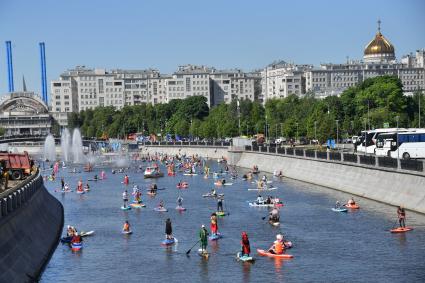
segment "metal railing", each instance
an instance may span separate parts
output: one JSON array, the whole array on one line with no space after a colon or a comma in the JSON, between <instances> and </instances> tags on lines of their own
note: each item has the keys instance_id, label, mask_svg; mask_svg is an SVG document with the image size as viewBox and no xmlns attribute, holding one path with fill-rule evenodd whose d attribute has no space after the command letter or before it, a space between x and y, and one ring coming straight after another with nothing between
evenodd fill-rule
<instances>
[{"instance_id":1,"label":"metal railing","mask_svg":"<svg viewBox=\"0 0 425 283\"><path fill-rule=\"evenodd\" d=\"M350 165L357 165L363 167L379 168L386 170L402 171L416 173L420 173L421 175L425 175L425 166L424 161L411 159L411 160L396 159L388 157L381 157L348 153L333 151L328 152L324 151L318 151L310 149L304 149L288 147L269 147L252 145L254 146L245 146L244 150L248 152L255 152L273 154L286 156L296 158L313 159L328 162L332 162Z\"/></svg>"}]
</instances>

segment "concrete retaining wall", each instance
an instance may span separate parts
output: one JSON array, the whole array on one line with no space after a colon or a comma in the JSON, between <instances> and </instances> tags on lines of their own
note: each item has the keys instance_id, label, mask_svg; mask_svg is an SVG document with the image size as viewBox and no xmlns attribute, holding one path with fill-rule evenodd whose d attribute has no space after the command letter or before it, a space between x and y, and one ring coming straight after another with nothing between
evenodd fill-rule
<instances>
[{"instance_id":1,"label":"concrete retaining wall","mask_svg":"<svg viewBox=\"0 0 425 283\"><path fill-rule=\"evenodd\" d=\"M327 162L267 154L244 152L242 154L238 153L240 158L235 164L240 167L251 168L254 164L258 166L260 171L264 171L272 173L276 170L281 170L284 176L295 179L327 187L393 205L402 205L408 209L422 213L425 213L425 177L411 174L385 171L377 169L373 169Z\"/></svg>"},{"instance_id":2,"label":"concrete retaining wall","mask_svg":"<svg viewBox=\"0 0 425 283\"><path fill-rule=\"evenodd\" d=\"M178 147L180 146L146 146L140 151L144 154L166 153L170 155L183 154L188 156L195 155L201 155L202 157L206 157L216 159L223 157L228 158L229 154L228 153L228 147L210 147L200 146L198 147L194 146L188 147L184 146Z\"/></svg>"},{"instance_id":3,"label":"concrete retaining wall","mask_svg":"<svg viewBox=\"0 0 425 283\"><path fill-rule=\"evenodd\" d=\"M0 282L33 282L37 280L49 260L59 241L63 226L64 217L63 206L59 201L48 193L43 184L42 178L39 174L37 177L6 197L3 197L0 201Z\"/></svg>"}]
</instances>

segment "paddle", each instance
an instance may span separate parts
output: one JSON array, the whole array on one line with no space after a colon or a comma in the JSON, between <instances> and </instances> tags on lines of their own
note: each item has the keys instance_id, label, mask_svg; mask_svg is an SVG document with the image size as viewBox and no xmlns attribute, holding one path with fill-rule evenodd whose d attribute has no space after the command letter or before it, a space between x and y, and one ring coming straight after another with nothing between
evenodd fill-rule
<instances>
[{"instance_id":1,"label":"paddle","mask_svg":"<svg viewBox=\"0 0 425 283\"><path fill-rule=\"evenodd\" d=\"M189 254L194 247L201 241L199 239L186 253L186 255L190 255Z\"/></svg>"}]
</instances>

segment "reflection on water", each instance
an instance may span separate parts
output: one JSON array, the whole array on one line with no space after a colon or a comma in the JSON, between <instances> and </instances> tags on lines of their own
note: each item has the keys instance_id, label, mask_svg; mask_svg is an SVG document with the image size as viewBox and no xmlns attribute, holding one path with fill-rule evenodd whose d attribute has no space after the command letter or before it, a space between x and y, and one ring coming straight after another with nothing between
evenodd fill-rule
<instances>
[{"instance_id":1,"label":"reflection on water","mask_svg":"<svg viewBox=\"0 0 425 283\"><path fill-rule=\"evenodd\" d=\"M85 181L101 171L95 171L90 173L72 174L60 171L56 182L46 182L47 189L64 204L65 210L65 225L75 225L79 231L95 231L94 235L84 238L84 249L80 252L74 253L65 245L58 246L42 277L42 282L159 282L318 282L337 282L344 278L355 278L355 282L370 282L372 277L384 282L412 282L425 277L423 266L425 259L425 217L408 211L409 224L416 229L406 234L389 234L396 215L396 208L361 198L356 198L362 209L343 214L330 211L336 200L346 201L351 195L288 179L279 180L273 179L278 190L269 192L284 200L285 205L281 210L281 227L274 227L261 218L268 215L267 209L249 207L247 201L257 198L257 192L246 190L256 186L240 179L231 181L234 185L216 188L217 192L225 194L225 208L231 215L218 219L218 226L224 237L217 241L209 241L208 248L211 254L208 261L197 255L198 246L193 248L189 257L184 253L198 241L198 232L202 223L208 227L211 213L216 210L216 200L200 197L214 187L212 178L205 179L201 176L190 177L181 175L153 180L143 179L143 173L128 172L131 182L138 184L142 191L142 199L148 207L122 212L122 192L126 189L131 193L132 185L127 187L121 183L125 174L109 174L107 180L90 183L91 191L83 195L54 193L54 189L60 187L60 177L64 177L73 189L80 177ZM278 233L283 233L295 246L287 252L294 255L293 260L278 260L260 257L255 252L257 248L268 249ZM239 262L234 258L240 249L240 237L242 230L249 234L252 254L256 259L255 264ZM167 247L162 246L166 218L170 218L173 224L173 233L179 241L178 245ZM161 189L155 198L147 197L146 190L153 181ZM130 222L134 234L128 236L120 233L125 219ZM188 210L181 213L175 210L176 200L179 194L184 198L183 205ZM152 210L162 198L169 212L159 213ZM190 182L189 189L178 191L176 185L179 180Z\"/></svg>"}]
</instances>

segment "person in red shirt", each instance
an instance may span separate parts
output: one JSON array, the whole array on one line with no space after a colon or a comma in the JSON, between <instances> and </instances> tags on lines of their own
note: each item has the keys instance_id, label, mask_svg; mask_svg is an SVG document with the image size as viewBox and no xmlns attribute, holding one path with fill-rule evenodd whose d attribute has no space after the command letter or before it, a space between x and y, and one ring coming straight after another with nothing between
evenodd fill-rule
<instances>
[{"instance_id":1,"label":"person in red shirt","mask_svg":"<svg viewBox=\"0 0 425 283\"><path fill-rule=\"evenodd\" d=\"M242 256L248 256L249 258L250 250L250 244L247 233L246 232L242 232L241 236L242 236L241 242L242 252Z\"/></svg>"}]
</instances>

